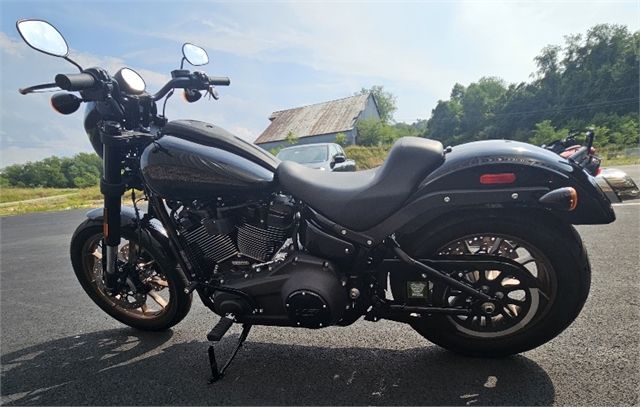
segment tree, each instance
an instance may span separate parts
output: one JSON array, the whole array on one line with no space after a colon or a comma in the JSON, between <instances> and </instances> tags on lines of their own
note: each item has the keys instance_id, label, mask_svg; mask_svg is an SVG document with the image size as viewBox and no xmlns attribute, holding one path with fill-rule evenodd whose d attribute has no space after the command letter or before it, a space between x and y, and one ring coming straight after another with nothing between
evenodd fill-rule
<instances>
[{"instance_id":1,"label":"tree","mask_svg":"<svg viewBox=\"0 0 640 407\"><path fill-rule=\"evenodd\" d=\"M565 46L549 45L535 59L537 70L532 76L533 82L506 85L502 79L493 77L484 77L466 87L458 83L453 86L449 100L439 100L427 123L427 129L419 134L441 141L448 146L479 139L505 138L542 144L547 134L550 138L558 129L571 129L580 130L590 126L600 128L602 135L596 132L597 143L614 144L623 147L638 144L638 122L640 78L640 32L630 33L625 26L607 24L593 26L585 35L578 34L565 36Z\"/></svg>"},{"instance_id":2,"label":"tree","mask_svg":"<svg viewBox=\"0 0 640 407\"><path fill-rule=\"evenodd\" d=\"M567 135L567 131L556 131L552 125L550 120L545 120L545 121L538 123L534 126L537 128L533 131L534 137L530 139L530 143L536 145L540 146L544 144L546 145L555 140L558 140L563 138Z\"/></svg>"},{"instance_id":3,"label":"tree","mask_svg":"<svg viewBox=\"0 0 640 407\"><path fill-rule=\"evenodd\" d=\"M427 123L427 128L422 137L424 137L440 141L445 145L453 145L455 139L460 133L460 126L462 114L462 107L458 101L454 99L449 101L444 101L440 100L436 106L432 111L431 117Z\"/></svg>"},{"instance_id":4,"label":"tree","mask_svg":"<svg viewBox=\"0 0 640 407\"><path fill-rule=\"evenodd\" d=\"M393 93L384 90L384 86L379 85L375 85L368 89L362 88L360 92L355 93L354 95L363 95L371 93L373 95L377 105L381 121L385 124L389 125L394 122L393 115L397 109L396 102L397 97Z\"/></svg>"},{"instance_id":5,"label":"tree","mask_svg":"<svg viewBox=\"0 0 640 407\"><path fill-rule=\"evenodd\" d=\"M285 139L286 143L288 143L288 145L294 145L298 143L299 141L299 139L290 131L289 131L286 136Z\"/></svg>"},{"instance_id":6,"label":"tree","mask_svg":"<svg viewBox=\"0 0 640 407\"><path fill-rule=\"evenodd\" d=\"M0 173L5 183L11 186L30 187L63 188L73 187L82 188L89 186L97 185L100 179L102 172L102 161L95 153L80 153L71 158L61 158L54 156L46 158L41 161L31 162L24 164L15 164L2 169Z\"/></svg>"},{"instance_id":7,"label":"tree","mask_svg":"<svg viewBox=\"0 0 640 407\"><path fill-rule=\"evenodd\" d=\"M343 148L348 146L350 144L349 143L345 134L341 132L337 134L334 141L337 145L338 144L343 147Z\"/></svg>"},{"instance_id":8,"label":"tree","mask_svg":"<svg viewBox=\"0 0 640 407\"><path fill-rule=\"evenodd\" d=\"M393 128L382 121L375 118L366 119L360 120L357 125L358 135L357 144L363 146L378 146L392 143L397 138L396 133Z\"/></svg>"}]
</instances>

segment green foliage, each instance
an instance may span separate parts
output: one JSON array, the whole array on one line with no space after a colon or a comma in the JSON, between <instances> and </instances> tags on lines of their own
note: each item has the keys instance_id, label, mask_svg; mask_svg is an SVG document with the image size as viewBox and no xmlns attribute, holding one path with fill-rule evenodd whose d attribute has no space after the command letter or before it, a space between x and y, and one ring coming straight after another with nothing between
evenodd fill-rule
<instances>
[{"instance_id":1,"label":"green foliage","mask_svg":"<svg viewBox=\"0 0 640 407\"><path fill-rule=\"evenodd\" d=\"M348 158L355 160L357 170L364 170L377 167L382 164L392 146L390 145L372 147L354 146L353 145L344 148L345 153Z\"/></svg>"},{"instance_id":2,"label":"green foliage","mask_svg":"<svg viewBox=\"0 0 640 407\"><path fill-rule=\"evenodd\" d=\"M102 203L103 197L98 186L83 189L19 188L12 187L2 191L2 204L0 207L0 216L25 213L51 211L95 207ZM127 202L125 197L122 202Z\"/></svg>"},{"instance_id":3,"label":"green foliage","mask_svg":"<svg viewBox=\"0 0 640 407\"><path fill-rule=\"evenodd\" d=\"M278 152L284 148L285 147L281 146L279 147L270 149L269 152L271 154L275 156Z\"/></svg>"},{"instance_id":4,"label":"green foliage","mask_svg":"<svg viewBox=\"0 0 640 407\"><path fill-rule=\"evenodd\" d=\"M348 146L350 144L349 143L345 134L343 133L338 133L335 138L334 142L337 144L338 144L343 147L343 148Z\"/></svg>"},{"instance_id":5,"label":"green foliage","mask_svg":"<svg viewBox=\"0 0 640 407\"><path fill-rule=\"evenodd\" d=\"M29 200L35 200L43 198L64 196L76 193L78 192L78 190L69 188L62 189L52 188L22 188L12 187L3 190L0 196L0 203L6 204L7 203Z\"/></svg>"},{"instance_id":6,"label":"green foliage","mask_svg":"<svg viewBox=\"0 0 640 407\"><path fill-rule=\"evenodd\" d=\"M98 185L102 172L102 161L96 154L80 153L71 158L61 158L54 156L46 158L41 161L31 162L24 164L15 164L0 170L0 175L3 187L26 187L33 188L37 187L52 188L82 188Z\"/></svg>"},{"instance_id":7,"label":"green foliage","mask_svg":"<svg viewBox=\"0 0 640 407\"><path fill-rule=\"evenodd\" d=\"M530 83L511 84L507 86L500 78L485 77L467 87L457 83L453 86L449 100L440 100L432 111L425 130L420 131L421 136L439 140L446 145L453 145L480 139L512 139L540 144L551 137L559 138L566 137L568 129L579 130L592 126L596 128L596 146L613 145L627 147L638 146L638 123L640 76L640 32L630 33L626 27L612 24L601 24L593 27L584 35L566 35L564 46L548 45L535 59L538 69Z\"/></svg>"},{"instance_id":8,"label":"green foliage","mask_svg":"<svg viewBox=\"0 0 640 407\"><path fill-rule=\"evenodd\" d=\"M389 125L377 119L370 118L359 121L357 125L358 135L357 144L363 146L377 146L393 144L398 138L409 136L420 136L422 132L426 129L426 121L419 121L413 124L397 123L393 125Z\"/></svg>"},{"instance_id":9,"label":"green foliage","mask_svg":"<svg viewBox=\"0 0 640 407\"><path fill-rule=\"evenodd\" d=\"M528 141L532 144L540 146L544 144L546 145L556 140L562 139L568 135L567 131L557 131L551 124L551 120L545 120L545 121L538 123L534 126L537 128L533 131L533 137Z\"/></svg>"},{"instance_id":10,"label":"green foliage","mask_svg":"<svg viewBox=\"0 0 640 407\"><path fill-rule=\"evenodd\" d=\"M384 90L384 86L379 85L375 85L368 89L362 88L360 92L355 93L354 95L362 95L372 93L375 99L379 114L380 114L380 120L385 124L389 125L394 122L393 115L397 109L396 102L397 97L393 93Z\"/></svg>"},{"instance_id":11,"label":"green foliage","mask_svg":"<svg viewBox=\"0 0 640 407\"><path fill-rule=\"evenodd\" d=\"M358 135L357 144L363 146L378 146L392 143L395 139L397 134L393 127L383 122L382 120L374 118L367 118L359 121L357 125Z\"/></svg>"},{"instance_id":12,"label":"green foliage","mask_svg":"<svg viewBox=\"0 0 640 407\"><path fill-rule=\"evenodd\" d=\"M289 146L297 144L299 141L299 139L290 131L286 134L285 140L288 145Z\"/></svg>"},{"instance_id":13,"label":"green foliage","mask_svg":"<svg viewBox=\"0 0 640 407\"><path fill-rule=\"evenodd\" d=\"M289 147L298 143L299 142L299 138L297 138L290 130L286 135L285 139L285 143L279 147L273 148L269 150L270 153L275 156L278 152L284 148Z\"/></svg>"}]
</instances>

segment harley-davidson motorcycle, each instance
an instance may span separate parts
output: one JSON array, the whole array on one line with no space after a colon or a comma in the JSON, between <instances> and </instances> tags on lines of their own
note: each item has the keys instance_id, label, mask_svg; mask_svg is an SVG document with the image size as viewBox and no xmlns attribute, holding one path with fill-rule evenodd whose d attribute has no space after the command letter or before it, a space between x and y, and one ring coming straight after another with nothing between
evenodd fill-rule
<instances>
[{"instance_id":1,"label":"harley-davidson motorcycle","mask_svg":"<svg viewBox=\"0 0 640 407\"><path fill-rule=\"evenodd\" d=\"M208 336L212 382L222 377L253 325L311 328L351 325L362 317L373 322L385 319L406 323L434 344L465 355L499 357L534 349L557 336L577 317L588 296L591 270L585 247L572 224L606 224L616 220L610 201L581 164L534 145L505 140L478 141L445 149L438 141L414 137L399 138L380 168L351 173L320 172L289 161L282 162L261 149L212 124L189 120L168 121L164 115L166 100L179 88L188 102L198 101L203 93L218 99L216 87L230 85L229 79L183 69L185 61L196 67L208 63L206 51L192 44L184 44L181 69L171 71L171 79L155 94L146 93L144 80L134 70L124 67L113 75L98 67L84 69L69 58L67 42L54 27L41 20L21 20L16 25L24 41L36 50L69 60L81 73L56 75L55 82L19 89L24 94L58 87L66 91L52 95L51 104L59 113L70 114L86 103L84 126L91 143L104 162L104 174L100 184L105 207L91 211L73 235L70 249L73 268L82 287L97 305L121 323L143 330L164 330L180 322L189 311L194 291L219 318ZM230 359L219 369L213 346L235 322L244 326ZM132 206L122 206L121 197L131 193ZM146 213L137 206L140 200L148 201ZM157 109L163 98L162 115Z\"/></svg>"},{"instance_id":2,"label":"harley-davidson motorcycle","mask_svg":"<svg viewBox=\"0 0 640 407\"><path fill-rule=\"evenodd\" d=\"M614 168L601 168L602 158L596 155L596 151L593 145L595 134L593 129L589 129L585 134L584 146L576 138L580 132L570 132L568 136L562 139L553 141L547 145L542 145L542 147L572 161L576 162L594 177L597 183L612 203L618 203L632 199L640 199L640 190L631 177L622 170Z\"/></svg>"},{"instance_id":3,"label":"harley-davidson motorcycle","mask_svg":"<svg viewBox=\"0 0 640 407\"><path fill-rule=\"evenodd\" d=\"M601 173L600 166L602 159L596 155L596 151L593 145L595 134L593 129L589 129L585 134L585 140L584 145L580 144L576 139L580 132L570 132L568 136L562 139L553 141L548 145L543 145L542 147L560 155L565 158L570 158L581 165L588 172L594 177Z\"/></svg>"}]
</instances>

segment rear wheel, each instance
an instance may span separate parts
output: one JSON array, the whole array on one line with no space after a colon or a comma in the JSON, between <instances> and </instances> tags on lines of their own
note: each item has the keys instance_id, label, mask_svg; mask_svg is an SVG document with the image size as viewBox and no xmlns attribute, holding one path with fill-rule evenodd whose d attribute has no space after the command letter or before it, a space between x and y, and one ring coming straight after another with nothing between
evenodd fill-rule
<instances>
[{"instance_id":1,"label":"rear wheel","mask_svg":"<svg viewBox=\"0 0 640 407\"><path fill-rule=\"evenodd\" d=\"M144 232L139 235L131 227L123 227L121 231L122 240L118 252L118 268L122 274L120 286L113 295L107 295L104 288L102 260L103 252L103 228L101 220L89 219L82 223L75 232L71 244L71 258L74 271L82 287L96 304L112 317L125 324L138 329L155 331L167 329L181 321L189 312L192 298L190 294L184 294L186 283L183 277L176 268L175 262L169 260L156 243Z\"/></svg>"},{"instance_id":2,"label":"rear wheel","mask_svg":"<svg viewBox=\"0 0 640 407\"><path fill-rule=\"evenodd\" d=\"M477 356L506 356L535 348L557 336L577 317L587 298L590 284L590 270L585 250L577 233L573 227L544 219L495 217L467 218L461 217L430 228L420 243L414 246L412 253L416 258L427 258L439 255L464 255L466 260L475 254L502 256L522 264L529 275L538 280L535 285L525 276L493 270L458 270L452 276L494 297L494 301L478 301L459 291L440 283L434 283L431 292L432 303L445 307L471 305L473 315L437 315L423 318L412 324L414 329L433 343L459 353Z\"/></svg>"}]
</instances>

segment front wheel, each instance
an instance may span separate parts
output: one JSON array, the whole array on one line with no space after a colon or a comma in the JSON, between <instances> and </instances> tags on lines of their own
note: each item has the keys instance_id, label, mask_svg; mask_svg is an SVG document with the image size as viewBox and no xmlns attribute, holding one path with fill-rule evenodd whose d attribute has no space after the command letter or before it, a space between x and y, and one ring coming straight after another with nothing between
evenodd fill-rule
<instances>
[{"instance_id":1,"label":"front wheel","mask_svg":"<svg viewBox=\"0 0 640 407\"><path fill-rule=\"evenodd\" d=\"M118 251L118 269L121 274L119 288L111 295L107 295L104 288L102 260L103 252L103 225L101 219L88 219L76 229L71 242L71 260L75 274L83 288L94 302L108 314L117 320L131 327L143 330L156 331L167 329L181 321L188 313L191 306L192 296L184 292L186 284L185 279L176 268L175 262L168 259L156 242L144 231L139 234L131 227L122 227L121 232L122 241Z\"/></svg>"},{"instance_id":2,"label":"front wheel","mask_svg":"<svg viewBox=\"0 0 640 407\"><path fill-rule=\"evenodd\" d=\"M417 258L427 258L437 255L464 255L466 261L475 254L502 256L518 262L538 281L537 288L527 283L528 279L504 273L498 270L463 270L455 272L455 277L498 299L471 307L474 311L472 315L434 316L421 318L412 325L415 330L433 343L455 352L473 356L500 357L527 351L545 343L559 334L577 317L587 298L590 285L590 269L585 249L578 234L572 226L555 222L545 218L524 216L518 217L488 216L483 218L461 217L432 226L412 251ZM466 294L437 282L431 289L432 302L443 307L463 306L477 301Z\"/></svg>"}]
</instances>

